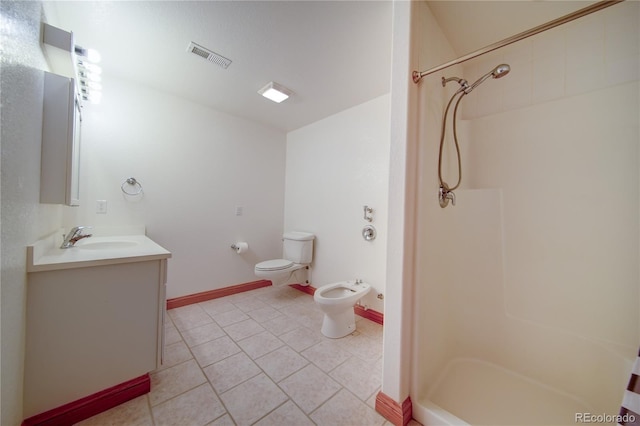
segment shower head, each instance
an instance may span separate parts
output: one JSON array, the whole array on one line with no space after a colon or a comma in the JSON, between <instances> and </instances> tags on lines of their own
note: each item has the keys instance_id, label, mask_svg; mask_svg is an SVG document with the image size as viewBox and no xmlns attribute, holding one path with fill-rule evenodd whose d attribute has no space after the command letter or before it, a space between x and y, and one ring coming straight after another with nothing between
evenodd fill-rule
<instances>
[{"instance_id":1,"label":"shower head","mask_svg":"<svg viewBox=\"0 0 640 426\"><path fill-rule=\"evenodd\" d=\"M506 76L510 71L510 66L507 64L500 64L488 73L483 76L464 90L466 94L470 93L474 89L490 77L496 79Z\"/></svg>"},{"instance_id":2,"label":"shower head","mask_svg":"<svg viewBox=\"0 0 640 426\"><path fill-rule=\"evenodd\" d=\"M500 78L504 76L510 72L510 66L507 64L501 64L499 65L493 69L491 73L493 78Z\"/></svg>"}]
</instances>

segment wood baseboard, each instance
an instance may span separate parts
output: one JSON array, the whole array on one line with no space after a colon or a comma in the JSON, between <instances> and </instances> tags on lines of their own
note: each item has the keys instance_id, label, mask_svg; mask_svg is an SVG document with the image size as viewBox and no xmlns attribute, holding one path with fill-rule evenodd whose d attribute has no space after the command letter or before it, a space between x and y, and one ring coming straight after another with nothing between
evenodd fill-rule
<instances>
[{"instance_id":1,"label":"wood baseboard","mask_svg":"<svg viewBox=\"0 0 640 426\"><path fill-rule=\"evenodd\" d=\"M300 284L292 284L288 286L303 292L307 294L312 295L316 292L316 288L310 285L304 286Z\"/></svg>"},{"instance_id":2,"label":"wood baseboard","mask_svg":"<svg viewBox=\"0 0 640 426\"><path fill-rule=\"evenodd\" d=\"M381 325L383 325L384 321L384 314L380 312L369 309L365 309L361 306L356 305L354 308L354 313L360 316L368 319Z\"/></svg>"},{"instance_id":3,"label":"wood baseboard","mask_svg":"<svg viewBox=\"0 0 640 426\"><path fill-rule=\"evenodd\" d=\"M232 286L170 299L167 300L167 309L171 309L201 302L251 290L272 285L271 281L265 280L256 281ZM354 313L360 316L368 319L381 325L385 322L383 313L373 310L364 308L356 305L354 308ZM310 295L315 294L316 288L310 285L304 286L300 284L292 284L288 286Z\"/></svg>"},{"instance_id":4,"label":"wood baseboard","mask_svg":"<svg viewBox=\"0 0 640 426\"><path fill-rule=\"evenodd\" d=\"M354 313L360 316L368 319L381 325L383 325L384 319L384 314L380 312L369 309L364 309L363 307L356 305L354 308ZM316 288L310 285L304 286L297 284L293 284L289 286L305 293L312 295L316 292Z\"/></svg>"},{"instance_id":5,"label":"wood baseboard","mask_svg":"<svg viewBox=\"0 0 640 426\"><path fill-rule=\"evenodd\" d=\"M375 409L378 412L390 422L397 426L405 426L412 418L412 403L410 397L407 397L401 404L385 394L381 390L376 397Z\"/></svg>"},{"instance_id":6,"label":"wood baseboard","mask_svg":"<svg viewBox=\"0 0 640 426\"><path fill-rule=\"evenodd\" d=\"M23 420L22 426L56 426L71 425L91 417L130 400L150 392L150 377L148 373L144 375L80 399Z\"/></svg>"},{"instance_id":7,"label":"wood baseboard","mask_svg":"<svg viewBox=\"0 0 640 426\"><path fill-rule=\"evenodd\" d=\"M272 285L271 281L267 280L259 280L251 282L236 285L189 295L170 299L167 300L167 309L171 309L197 303L230 295L248 291Z\"/></svg>"}]
</instances>

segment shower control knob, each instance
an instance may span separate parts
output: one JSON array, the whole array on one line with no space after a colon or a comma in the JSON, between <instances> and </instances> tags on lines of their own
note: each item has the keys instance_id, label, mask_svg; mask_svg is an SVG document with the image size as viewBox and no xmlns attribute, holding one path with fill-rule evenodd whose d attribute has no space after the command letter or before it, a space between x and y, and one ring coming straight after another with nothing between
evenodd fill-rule
<instances>
[{"instance_id":1,"label":"shower control knob","mask_svg":"<svg viewBox=\"0 0 640 426\"><path fill-rule=\"evenodd\" d=\"M368 225L363 228L362 234L363 238L367 241L371 241L375 239L377 235L377 231L373 225Z\"/></svg>"}]
</instances>

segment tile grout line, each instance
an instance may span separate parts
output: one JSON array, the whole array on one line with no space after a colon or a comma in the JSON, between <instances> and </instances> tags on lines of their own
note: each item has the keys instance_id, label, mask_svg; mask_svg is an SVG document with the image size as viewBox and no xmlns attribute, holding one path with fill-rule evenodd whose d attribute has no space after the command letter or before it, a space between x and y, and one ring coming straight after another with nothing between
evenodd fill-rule
<instances>
[{"instance_id":1,"label":"tile grout line","mask_svg":"<svg viewBox=\"0 0 640 426\"><path fill-rule=\"evenodd\" d=\"M151 406L151 402L148 394L145 394L146 404L149 415L150 418L153 426L157 425L156 424L155 418L153 415L152 407Z\"/></svg>"},{"instance_id":2,"label":"tile grout line","mask_svg":"<svg viewBox=\"0 0 640 426\"><path fill-rule=\"evenodd\" d=\"M225 391L226 392L230 391L235 388L258 376L258 375L263 374L285 395L286 395L286 400L262 416L250 424L254 425L274 412L278 409L283 406L288 402L290 402L295 405L306 418L314 424L316 424L302 408L289 396L285 390L280 387L279 383L296 373L306 366L306 365L284 377L280 381L276 381L257 363L257 359L253 359L250 355L246 353L242 347L238 345L243 353L250 359L253 364L257 366L260 371L261 372L237 384L230 388ZM284 342L277 336L270 331L266 329L264 331L268 332L277 338L283 345L268 352L257 358L261 358L285 346L291 349L299 355L302 355L296 351ZM261 333L260 332L236 341L229 336L234 343L239 343L239 341L244 340ZM271 307L283 316L289 317L279 309ZM223 331L228 335L224 327L220 326ZM216 393L215 387L211 383L211 385ZM227 410L230 417L233 418L230 412ZM307 365L312 361L307 360ZM240 309L234 304L238 310L242 310ZM243 313L248 315L248 311ZM251 317L256 323L257 321ZM209 377L205 375L209 381ZM232 323L227 326L233 325ZM215 319L211 319L215 322ZM229 302L232 304L234 302ZM223 359L230 358L227 357ZM303 357L305 360L307 359ZM216 363L210 364L212 365Z\"/></svg>"},{"instance_id":3,"label":"tile grout line","mask_svg":"<svg viewBox=\"0 0 640 426\"><path fill-rule=\"evenodd\" d=\"M221 393L219 393L203 369L205 368L227 359L241 352L242 352L250 359L251 359L237 343L234 339L229 336L224 327L217 323L215 319L206 311L201 307L200 307L205 314L224 332L224 335L206 342L194 346L198 346L209 343L224 337L228 337L234 344L240 348L240 352L237 352L205 366L201 366L193 353L191 346L184 341L184 336L182 335L182 331L178 330L185 344L189 350L195 362L216 396L224 408L226 413L237 426L238 423L226 405L221 397L221 394L227 392L245 382L260 374L257 374L228 389ZM235 324L244 321L244 320L226 325L228 326ZM233 302L229 301L236 309L239 309ZM224 414L213 420L214 421L224 416Z\"/></svg>"},{"instance_id":4,"label":"tile grout line","mask_svg":"<svg viewBox=\"0 0 640 426\"><path fill-rule=\"evenodd\" d=\"M276 386L288 398L280 404L259 418L254 423L260 421L290 401L310 422L315 423L309 416L323 406L343 389L350 393L356 400L371 408L367 403L371 396L363 400L356 395L348 388L329 374L353 358L365 362L370 362L374 360L365 360L347 349L342 345L342 349L348 353L350 357L326 372L303 354L302 352L323 342L324 340L316 342L300 351L293 348L286 342L282 340L280 336L297 329L311 329L303 324L293 329L277 335L270 330L263 327L262 331L242 338L237 341L230 336L225 328L250 319L261 325L256 319L248 313L261 309L269 308L280 314L266 321L282 316L292 318L281 310L291 308L292 304L302 304L307 302L297 302L294 298L283 306L275 307L261 297L267 292L262 292L257 295L238 298L234 304L233 300L225 301L249 318L221 326L213 316L198 303L199 308L212 322L182 330L177 327L171 315L168 315L172 325L176 330L181 338L180 342L186 346L191 356L189 359L166 368L171 368L193 360L203 375L226 412L211 421L215 421L227 414L235 422L233 416L224 403L220 395L204 370L205 368L229 358L237 354L242 353L261 371L221 393L225 393L262 374ZM313 365L338 385L339 389L328 397L317 407L308 414L280 387L280 383L309 365ZM261 358L278 350L286 346L305 360L307 364L277 381L274 380L256 361ZM241 350L205 366L201 366L194 354L192 348L226 337ZM282 345L254 359L237 343L264 332L268 333L276 338ZM186 342L184 333L199 327L203 327L209 324L214 324L221 329L224 335L197 345L191 346ZM264 306L243 310L235 303L240 303L250 298L254 298ZM202 383L155 405L162 404L186 393L204 384ZM153 420L155 425L155 419L153 415L153 407L149 398L147 397L148 406ZM364 337L375 342L373 336L360 332ZM358 318L359 321L367 318ZM372 395L378 391L376 389Z\"/></svg>"},{"instance_id":5,"label":"tile grout line","mask_svg":"<svg viewBox=\"0 0 640 426\"><path fill-rule=\"evenodd\" d=\"M237 384L230 388L225 391L226 392L230 391L235 388L258 376L258 375L263 374L276 385L281 392L287 397L286 400L256 420L255 422L251 423L252 425L257 423L284 405L289 401L297 407L305 416L307 418L314 424L316 424L302 408L280 387L279 383L289 377L296 373L306 366L306 365L284 377L280 381L276 381L257 363L257 359L253 359L250 355L246 353L242 347L238 345L243 353L251 360L253 364L257 366L260 371L261 372ZM275 336L283 345L278 347L262 355L257 358L261 358L285 346L291 349L299 355L302 355L289 346L284 342L277 336L270 331L266 329L264 330ZM281 312L280 309L272 308L277 311L283 316L288 317L285 313ZM239 340L244 340L261 333L260 332L253 335L244 338ZM224 327L220 326L221 329L228 335ZM234 343L238 343L240 341L235 341L229 336ZM211 383L211 385L216 393L215 387ZM227 409L229 416L233 418L233 417ZM307 360L307 366L311 361ZM256 323L257 321L251 317ZM209 377L205 375L209 381ZM239 309L236 305L234 304L235 307ZM233 325L232 323L227 326ZM215 319L212 319L215 323ZM234 302L229 302L232 304ZM243 312L246 314L248 312ZM230 358L227 357L223 359ZM303 357L305 360L307 359ZM212 365L216 363L210 364Z\"/></svg>"},{"instance_id":6,"label":"tile grout line","mask_svg":"<svg viewBox=\"0 0 640 426\"><path fill-rule=\"evenodd\" d=\"M265 414L254 422L251 424L255 424L285 404L289 401L291 401L312 423L316 424L303 409L280 387L279 383L289 377L296 373L311 363L313 363L304 356L302 357L308 362L305 366L291 373L277 382L258 364L256 362L250 355L246 353L242 347L238 345L242 353L243 353L251 360L253 364L257 366L260 371L261 372L241 382L226 390L223 393L230 391L235 388L258 376L258 375L263 374L276 385L281 392L286 395L287 399L267 413ZM233 416L224 403L220 395L211 381L204 371L204 367L199 364L192 351L190 346L185 342L184 342L203 374L212 388L214 392L224 407L226 412L234 421L237 425ZM227 337L229 337L235 344L239 342L235 340L229 336L226 330L216 322L214 318L210 315L203 309L204 313L208 315L214 323L220 327ZM279 346L271 351L260 356L260 358L269 354L282 347L283 346ZM277 336L273 335L285 346L290 347ZM184 337L181 331L176 327L183 341L184 341ZM236 354L234 354L226 357L215 362L220 362ZM244 340L255 335L261 333L257 333L251 336L248 336L239 340ZM276 309L282 316L288 316L282 312L278 309ZM238 322L227 325L227 327L238 323L243 321L238 321ZM230 301L230 303L240 310L242 310ZM302 356L299 352L295 351L295 349L291 348L295 352L299 355ZM327 400L334 396L333 395L327 399ZM172 322L175 328L175 323ZM217 340L216 338L211 341ZM220 338L224 337L224 336L220 336ZM209 343L205 342L201 344ZM213 363L209 365L216 364ZM338 390L336 393L340 391Z\"/></svg>"},{"instance_id":7,"label":"tile grout line","mask_svg":"<svg viewBox=\"0 0 640 426\"><path fill-rule=\"evenodd\" d=\"M260 370L260 373L250 377L243 381L226 390L223 393L227 392L239 386L256 377L261 374L263 374L277 386L283 393L287 398L284 402L273 409L258 419L253 424L259 421L273 412L283 405L288 401L290 401L300 409L300 408L291 398L267 373L260 365L256 363L254 359L248 354L244 350L241 346L237 345L240 349L240 352L230 355L204 367L200 365L192 351L192 347L187 344L182 333L184 331L189 331L187 330L181 330L176 327L174 322L172 318L170 318L173 325L176 329L180 335L183 342L184 342L192 356L192 360L193 359L211 387L218 399L221 403L225 410L225 414L228 414L231 419L237 424L233 416L230 411L224 403L220 395L206 373L204 372L204 368L229 358L241 352L250 359L253 364ZM200 307L207 316L212 320L214 324L218 325L225 334L225 336L221 336L217 338L210 341L201 343L201 344L205 344L226 336L236 345L239 341L235 340L229 336L226 330L219 324L215 320L209 313ZM170 400L191 390L195 388L192 388L184 392L169 399ZM261 355L261 357L266 355L282 347L281 346L265 354ZM236 324L246 320L242 320L234 323L228 324L227 327ZM242 311L242 310L235 305L232 301L229 301L235 308ZM241 340L251 337L259 333L240 339ZM283 343L283 345L288 346L285 342L282 342L279 338L277 339ZM225 415L224 414L213 420L214 421ZM175 365L179 365L190 360L186 360L181 363ZM305 410L300 411L306 415L308 419L308 417L304 411ZM286 315L285 314L278 310L282 315ZM296 372L292 372L288 377ZM194 346L200 346L199 344Z\"/></svg>"},{"instance_id":8,"label":"tile grout line","mask_svg":"<svg viewBox=\"0 0 640 426\"><path fill-rule=\"evenodd\" d=\"M176 326L172 318L168 315L167 315L173 326L179 334L182 341L191 355L191 358L183 361L166 369L171 368L186 363L192 360L195 361L206 380L205 384L208 383L214 393L224 408L225 412L226 413L219 416L212 420L213 422L222 417L226 414L230 415L229 412L217 393L215 389L208 379L208 378L200 366L192 351L190 346L186 342L183 335L181 330ZM158 405L176 398L202 385L202 383L181 393L176 395L161 403L157 404ZM153 418L153 411L151 411L152 416ZM164 369L159 371L165 371ZM154 422L155 424L155 417Z\"/></svg>"}]
</instances>

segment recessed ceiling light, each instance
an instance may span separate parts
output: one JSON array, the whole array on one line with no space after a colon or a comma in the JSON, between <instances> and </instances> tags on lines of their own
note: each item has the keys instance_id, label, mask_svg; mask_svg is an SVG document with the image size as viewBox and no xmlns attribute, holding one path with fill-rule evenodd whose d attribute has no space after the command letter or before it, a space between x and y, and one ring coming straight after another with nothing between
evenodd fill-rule
<instances>
[{"instance_id":1,"label":"recessed ceiling light","mask_svg":"<svg viewBox=\"0 0 640 426\"><path fill-rule=\"evenodd\" d=\"M287 88L274 82L270 82L265 86L258 91L258 93L267 98L277 103L279 103L287 99L293 92Z\"/></svg>"}]
</instances>

